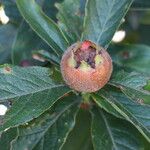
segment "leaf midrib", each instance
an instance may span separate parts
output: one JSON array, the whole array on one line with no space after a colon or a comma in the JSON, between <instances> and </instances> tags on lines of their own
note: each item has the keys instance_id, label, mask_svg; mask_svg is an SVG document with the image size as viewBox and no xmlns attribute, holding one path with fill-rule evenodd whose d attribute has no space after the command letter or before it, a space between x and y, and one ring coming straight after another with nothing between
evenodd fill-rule
<instances>
[{"instance_id":1,"label":"leaf midrib","mask_svg":"<svg viewBox=\"0 0 150 150\"><path fill-rule=\"evenodd\" d=\"M102 111L99 110L99 112L101 115L103 119L107 129L108 133L110 136L110 138L114 147L115 150L120 150L118 149L113 137L112 132L109 126L109 124Z\"/></svg>"},{"instance_id":2,"label":"leaf midrib","mask_svg":"<svg viewBox=\"0 0 150 150\"><path fill-rule=\"evenodd\" d=\"M99 43L99 41L101 37L101 36L105 30L104 29L106 25L106 24L108 21L110 17L110 13L112 9L114 4L114 0L112 0L111 6L110 7L105 21L102 25L102 27L99 35L97 39L97 42L95 43ZM96 1L94 2L96 3ZM96 6L97 6L98 5L96 5Z\"/></svg>"},{"instance_id":3,"label":"leaf midrib","mask_svg":"<svg viewBox=\"0 0 150 150\"><path fill-rule=\"evenodd\" d=\"M132 87L118 83L119 82L111 82L111 80L108 84L113 86L118 87L122 90L124 91L125 88L126 89L130 89L135 91L139 93L144 93L142 94L149 95L150 97L150 92L144 90L136 89L138 88L135 89ZM124 88L124 89L123 89L123 88Z\"/></svg>"},{"instance_id":4,"label":"leaf midrib","mask_svg":"<svg viewBox=\"0 0 150 150\"><path fill-rule=\"evenodd\" d=\"M145 132L143 132L143 130L141 129L141 127L144 128L149 133L149 132L145 126L143 126L143 124L141 124L141 122L140 122L135 118L135 116L132 115L132 113L130 112L124 106L122 106L122 104L119 103L119 102L117 102L117 100L114 100L115 98L112 99L118 104L119 104L119 106L121 106L126 112L123 111L118 107L118 105L117 105L114 103L108 100L108 98L102 95L102 97L107 100L107 102L109 102L123 117L125 117L125 119L127 119L129 122L131 122L141 133L146 138L149 143L150 141L149 137L147 136L147 134L145 134ZM136 126L135 126L135 123L133 122L133 119L137 122L138 122L138 125L136 124ZM131 116L132 116L133 119L130 119L130 117L128 117L128 114ZM127 115L126 112L128 113Z\"/></svg>"},{"instance_id":5,"label":"leaf midrib","mask_svg":"<svg viewBox=\"0 0 150 150\"><path fill-rule=\"evenodd\" d=\"M55 85L43 88L30 92L23 91L25 92L23 94L11 96L2 98L3 99L0 99L1 102L8 99L19 98L23 96L28 96L26 95L34 94L46 91L46 90L50 90L54 88L65 87L65 85L61 84L59 85ZM9 92L9 91L8 90L8 92Z\"/></svg>"},{"instance_id":6,"label":"leaf midrib","mask_svg":"<svg viewBox=\"0 0 150 150\"><path fill-rule=\"evenodd\" d=\"M35 148L35 147L37 144L39 142L49 129L59 118L66 110L67 112L67 108L68 109L76 103L78 103L76 101L70 104L62 111L60 113L54 120L52 123L52 125L51 123L43 133L41 137L32 148L32 149Z\"/></svg>"}]
</instances>

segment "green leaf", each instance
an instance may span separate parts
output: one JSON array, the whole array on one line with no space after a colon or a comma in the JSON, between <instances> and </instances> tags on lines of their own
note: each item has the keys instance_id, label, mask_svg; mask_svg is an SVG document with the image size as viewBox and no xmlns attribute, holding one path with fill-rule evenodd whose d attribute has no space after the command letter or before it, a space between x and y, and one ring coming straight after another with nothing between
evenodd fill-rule
<instances>
[{"instance_id":1,"label":"green leaf","mask_svg":"<svg viewBox=\"0 0 150 150\"><path fill-rule=\"evenodd\" d=\"M52 63L53 63L58 66L60 65L60 58L55 55L55 54L45 50L35 50L37 51L33 51L33 55L36 55L41 58Z\"/></svg>"},{"instance_id":2,"label":"green leaf","mask_svg":"<svg viewBox=\"0 0 150 150\"><path fill-rule=\"evenodd\" d=\"M144 140L142 136L139 133L129 122L116 118L113 116L109 114L108 114L102 110L95 107L92 111L92 136L94 148L96 150L108 150L112 149L117 150L134 150L145 149Z\"/></svg>"},{"instance_id":3,"label":"green leaf","mask_svg":"<svg viewBox=\"0 0 150 150\"><path fill-rule=\"evenodd\" d=\"M132 8L139 9L145 9L150 8L150 1L148 0L134 0L134 2L132 6Z\"/></svg>"},{"instance_id":4,"label":"green leaf","mask_svg":"<svg viewBox=\"0 0 150 150\"><path fill-rule=\"evenodd\" d=\"M29 26L25 21L23 21L18 30L18 32L14 41L11 53L12 55L12 60L13 64L18 65L18 64L20 65L23 61L23 60L31 62L33 62L32 55L33 52L35 55L35 50L40 49L45 49L45 53L50 55L50 58L53 58L52 62L53 61L57 62L55 61L59 60L58 56L54 53L52 53L52 51L48 45L38 36L37 35ZM50 51L51 53L48 52Z\"/></svg>"},{"instance_id":5,"label":"green leaf","mask_svg":"<svg viewBox=\"0 0 150 150\"><path fill-rule=\"evenodd\" d=\"M135 70L139 72L142 72L146 74L150 75L150 71L149 67L150 61L150 47L145 45L113 45L112 47L111 45L110 51L109 51L113 59L113 61L121 66L126 67L131 70Z\"/></svg>"},{"instance_id":6,"label":"green leaf","mask_svg":"<svg viewBox=\"0 0 150 150\"><path fill-rule=\"evenodd\" d=\"M82 31L83 31L83 15L81 11L81 0L66 0L61 3L56 3L56 7L58 8L58 12L57 16L59 23L58 21L59 26L63 28L65 32L66 32L72 37L74 42L78 41L80 39Z\"/></svg>"},{"instance_id":7,"label":"green leaf","mask_svg":"<svg viewBox=\"0 0 150 150\"><path fill-rule=\"evenodd\" d=\"M86 7L86 11L84 23L84 30L82 40L88 39L104 47L107 47L111 40L115 32L119 26L123 17L124 17L130 6L132 2L132 0L92 0L88 0L87 3Z\"/></svg>"},{"instance_id":8,"label":"green leaf","mask_svg":"<svg viewBox=\"0 0 150 150\"><path fill-rule=\"evenodd\" d=\"M57 82L60 83L64 83L62 84L66 83L64 81L59 67L53 67L52 69L52 73L51 78Z\"/></svg>"},{"instance_id":9,"label":"green leaf","mask_svg":"<svg viewBox=\"0 0 150 150\"><path fill-rule=\"evenodd\" d=\"M60 0L39 0L41 3L42 9L45 14L52 19L56 21L57 21L56 16L56 15L58 11L56 7L54 6L56 2L62 1Z\"/></svg>"},{"instance_id":10,"label":"green leaf","mask_svg":"<svg viewBox=\"0 0 150 150\"><path fill-rule=\"evenodd\" d=\"M55 53L60 55L65 51L69 44L63 33L53 21L43 13L41 9L37 3L33 0L17 0L17 5L21 13L25 19L30 25L35 32L53 49Z\"/></svg>"},{"instance_id":11,"label":"green leaf","mask_svg":"<svg viewBox=\"0 0 150 150\"><path fill-rule=\"evenodd\" d=\"M22 60L29 60L30 62L33 61L31 55L31 50L40 49L50 50L51 51L50 47L40 38L37 35L24 21L23 23L23 19L21 16L19 12L15 1L11 0L4 0L6 1L2 1L2 3L4 6L6 14L9 18L10 20L8 24L6 25L1 25L0 28L0 64L5 63L10 63L10 53L12 56L12 62L15 64L20 65ZM57 18L55 16L56 12L56 8L54 7L54 3L53 1L53 5L47 5L48 1L38 0L38 2L41 5L44 12L53 18ZM7 45L6 43L7 40Z\"/></svg>"},{"instance_id":12,"label":"green leaf","mask_svg":"<svg viewBox=\"0 0 150 150\"><path fill-rule=\"evenodd\" d=\"M0 135L0 146L1 150L10 150L10 146L13 139L14 140L17 135L17 129L15 128L11 128L13 129L10 129L4 132Z\"/></svg>"},{"instance_id":13,"label":"green leaf","mask_svg":"<svg viewBox=\"0 0 150 150\"><path fill-rule=\"evenodd\" d=\"M31 149L38 150L42 150L47 148L49 149L53 149L57 150L61 148L64 143L67 137L67 136L74 126L75 124L75 118L78 108L79 97L75 96L76 95L72 95L64 98L57 103L56 103L52 109L47 111L38 118L28 123L28 125L24 125L19 127L18 135L16 139L13 143L12 146L12 150L21 150L28 149L33 150Z\"/></svg>"},{"instance_id":14,"label":"green leaf","mask_svg":"<svg viewBox=\"0 0 150 150\"><path fill-rule=\"evenodd\" d=\"M43 91L43 92L52 88L63 87L65 87L65 85L56 84L51 78L52 74L53 75L50 69L42 67L29 67L25 68L19 67L14 67L6 65L0 67L0 101L5 101L9 99L13 100L15 98L20 98L24 96L29 96L31 93L32 95L37 93L37 94Z\"/></svg>"},{"instance_id":15,"label":"green leaf","mask_svg":"<svg viewBox=\"0 0 150 150\"><path fill-rule=\"evenodd\" d=\"M99 95L103 97L107 102L111 104L113 108L120 113L123 117L137 128L145 138L149 143L150 141L150 116L149 112L150 108L148 105L142 105L135 102L129 99L123 94L118 90L113 88L114 87L111 87L104 90L99 91ZM109 110L109 107L108 108Z\"/></svg>"},{"instance_id":16,"label":"green leaf","mask_svg":"<svg viewBox=\"0 0 150 150\"><path fill-rule=\"evenodd\" d=\"M112 103L108 103L104 98L97 94L93 94L91 95L93 99L99 107L103 108L105 111L109 113L114 115L115 116L119 118L123 118L121 114L115 109L114 108L111 104Z\"/></svg>"},{"instance_id":17,"label":"green leaf","mask_svg":"<svg viewBox=\"0 0 150 150\"><path fill-rule=\"evenodd\" d=\"M113 74L111 79L109 83L109 84L117 87L121 89L125 94L129 96L136 101L142 100L140 101L142 101L146 104L150 104L150 92L146 90L144 90L144 86L148 84L147 83L150 78L149 76L146 76L143 74L138 73L134 72L129 73L122 70L118 71L115 72L114 70L114 74Z\"/></svg>"},{"instance_id":18,"label":"green leaf","mask_svg":"<svg viewBox=\"0 0 150 150\"><path fill-rule=\"evenodd\" d=\"M20 62L23 60L31 60L32 57L31 52L31 51L41 47L42 48L41 46L42 42L41 40L36 34L28 25L28 24L24 22L26 21L22 21L21 25L20 26L16 35L16 39L15 37L14 42L12 48L12 53L11 51L12 56L12 60L13 64L17 65L22 63Z\"/></svg>"},{"instance_id":19,"label":"green leaf","mask_svg":"<svg viewBox=\"0 0 150 150\"><path fill-rule=\"evenodd\" d=\"M93 146L91 140L90 126L91 124L91 117L88 111L84 110L79 109L81 110L78 113L76 120L76 124L74 128L70 133L63 147L62 146L62 150L93 150Z\"/></svg>"},{"instance_id":20,"label":"green leaf","mask_svg":"<svg viewBox=\"0 0 150 150\"><path fill-rule=\"evenodd\" d=\"M22 64L22 63L23 60L28 61L32 64L34 62L32 58L32 53L34 50L43 49L46 51L45 53L51 52L50 55L52 58L57 60L58 59L56 55L57 54L52 53L52 51L50 47L35 33L25 21L22 21L22 22L19 27L18 32L14 41L12 49L12 60L13 64L17 64L15 65ZM50 0L51 1L51 5L47 4L49 3L49 0L41 0L36 1L39 3L42 8L43 11L51 17L55 19L56 19L56 9L54 6L54 0Z\"/></svg>"},{"instance_id":21,"label":"green leaf","mask_svg":"<svg viewBox=\"0 0 150 150\"><path fill-rule=\"evenodd\" d=\"M0 25L0 42L1 40L0 45L0 64L7 63L11 63L11 52L13 43L16 35L18 31L18 28L21 22L22 22L22 18L17 8L15 1L11 0L2 0L2 2L1 2L4 8L6 14L9 18L9 22L5 25Z\"/></svg>"},{"instance_id":22,"label":"green leaf","mask_svg":"<svg viewBox=\"0 0 150 150\"><path fill-rule=\"evenodd\" d=\"M8 66L1 69L0 70L0 91L1 95L0 96L0 100L6 100L10 99L15 101L13 105L9 111L7 112L4 125L0 128L0 132L1 131L9 127L18 126L16 125L22 124L35 118L42 114L42 113L48 109L59 99L65 94L71 91L69 88L62 84L58 84L54 83L50 77L50 70L45 68L40 67L36 67L22 68L18 67L8 68Z\"/></svg>"},{"instance_id":23,"label":"green leaf","mask_svg":"<svg viewBox=\"0 0 150 150\"><path fill-rule=\"evenodd\" d=\"M6 63L10 62L10 58L12 43L13 45L13 40L17 32L17 27L9 23L9 24L4 25L0 25L0 64Z\"/></svg>"}]
</instances>

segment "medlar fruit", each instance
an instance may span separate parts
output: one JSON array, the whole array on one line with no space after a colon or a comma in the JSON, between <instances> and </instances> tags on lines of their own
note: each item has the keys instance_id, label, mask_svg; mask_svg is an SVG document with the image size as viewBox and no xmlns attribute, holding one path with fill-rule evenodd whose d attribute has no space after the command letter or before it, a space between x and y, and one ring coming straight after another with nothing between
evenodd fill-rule
<instances>
[{"instance_id":1,"label":"medlar fruit","mask_svg":"<svg viewBox=\"0 0 150 150\"><path fill-rule=\"evenodd\" d=\"M61 61L61 69L62 75L67 85L73 89L80 92L93 92L97 91L103 87L109 80L112 72L112 60L107 51L101 47L92 42L88 40L82 42L78 42L69 47L64 54Z\"/></svg>"}]
</instances>

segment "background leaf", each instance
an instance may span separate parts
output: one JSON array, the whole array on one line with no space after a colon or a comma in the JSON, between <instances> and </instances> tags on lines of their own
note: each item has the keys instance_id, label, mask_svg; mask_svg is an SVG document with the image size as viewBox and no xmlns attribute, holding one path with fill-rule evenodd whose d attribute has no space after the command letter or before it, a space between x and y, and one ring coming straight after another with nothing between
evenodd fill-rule
<instances>
[{"instance_id":1,"label":"background leaf","mask_svg":"<svg viewBox=\"0 0 150 150\"><path fill-rule=\"evenodd\" d=\"M65 33L66 32L71 36L69 37L73 38L73 42L75 42L79 40L81 36L81 34L83 30L83 15L84 15L81 9L81 0L65 0L64 2L60 3L56 3L56 7L58 8L58 15L57 13L58 22L59 26L63 28Z\"/></svg>"},{"instance_id":2,"label":"background leaf","mask_svg":"<svg viewBox=\"0 0 150 150\"><path fill-rule=\"evenodd\" d=\"M25 22L23 21L20 26L18 30L18 32L16 36L16 40L15 38L14 43L12 49L12 63L16 65L21 63L22 60L31 60L32 56L31 54L31 50L37 49L37 48L41 43L40 39Z\"/></svg>"},{"instance_id":3,"label":"background leaf","mask_svg":"<svg viewBox=\"0 0 150 150\"><path fill-rule=\"evenodd\" d=\"M82 40L88 39L104 47L107 47L111 40L115 32L119 26L123 17L124 17L132 2L132 0L121 0L123 1L117 0L89 0L87 1L84 24L84 28Z\"/></svg>"},{"instance_id":4,"label":"background leaf","mask_svg":"<svg viewBox=\"0 0 150 150\"><path fill-rule=\"evenodd\" d=\"M13 25L10 23L6 25L0 25L0 64L11 62L11 57L10 57L12 45L13 44L13 40L17 32L17 27Z\"/></svg>"},{"instance_id":5,"label":"background leaf","mask_svg":"<svg viewBox=\"0 0 150 150\"><path fill-rule=\"evenodd\" d=\"M25 19L30 25L35 32L53 49L56 54L60 54L61 55L66 48L67 48L69 43L68 42L63 33L53 21L44 14L39 6L34 2L36 1L22 0L17 0L17 5L21 13L24 17Z\"/></svg>"},{"instance_id":6,"label":"background leaf","mask_svg":"<svg viewBox=\"0 0 150 150\"><path fill-rule=\"evenodd\" d=\"M60 65L60 58L58 57L53 53L42 49L43 50L36 50L32 52L33 57L34 55L38 56L38 57L50 62L58 66Z\"/></svg>"},{"instance_id":7,"label":"background leaf","mask_svg":"<svg viewBox=\"0 0 150 150\"><path fill-rule=\"evenodd\" d=\"M2 0L1 3L4 8L6 14L9 18L9 22L8 23L4 25L0 25L0 64L7 63L11 63L11 52L13 43L15 38L18 31L19 26L22 20L22 18L17 8L16 4L14 0Z\"/></svg>"},{"instance_id":8,"label":"background leaf","mask_svg":"<svg viewBox=\"0 0 150 150\"><path fill-rule=\"evenodd\" d=\"M37 65L37 63L36 61L32 59L32 52L36 51L34 50L42 49L48 53L50 55L54 55L55 58L58 59L56 54L52 53L52 51L48 44L45 43L30 27L25 21L22 21L21 25L19 27L18 32L14 41L12 49L12 60L13 64L18 65L18 64L22 66L24 61L29 62L29 65ZM37 0L38 4L40 5L42 9L47 15L55 20L56 20L56 15L57 11L55 7L54 6L55 0Z\"/></svg>"},{"instance_id":9,"label":"background leaf","mask_svg":"<svg viewBox=\"0 0 150 150\"><path fill-rule=\"evenodd\" d=\"M24 64L31 65L37 65L37 61L33 60L31 54L31 50L40 49L49 50L47 51L52 51L48 45L41 39L40 39L34 31L24 22L22 17L19 12L16 3L16 1L12 0L1 0L1 2L5 9L6 14L9 18L9 21L7 25L0 25L0 64L7 63L11 63L11 54L12 56L12 60L13 64L18 65L23 65L24 67ZM37 3L41 6L43 11L50 17L56 21L56 16L57 10L54 6L55 1L61 1L59 0L36 0ZM40 64L38 63L38 65L42 65ZM6 43L7 40L7 45Z\"/></svg>"},{"instance_id":10,"label":"background leaf","mask_svg":"<svg viewBox=\"0 0 150 150\"><path fill-rule=\"evenodd\" d=\"M150 8L150 1L148 0L141 0L143 1L139 0L134 0L134 2L132 6L132 7L137 9L138 8L142 9L141 8L143 9Z\"/></svg>"},{"instance_id":11,"label":"background leaf","mask_svg":"<svg viewBox=\"0 0 150 150\"><path fill-rule=\"evenodd\" d=\"M136 44L138 45L114 45L110 47L109 53L110 53L112 57L114 62L123 67L125 67L133 71L134 70L139 71L137 72L142 72L146 74L150 75L150 71L149 67L150 61L150 47L145 45L140 45Z\"/></svg>"},{"instance_id":12,"label":"background leaf","mask_svg":"<svg viewBox=\"0 0 150 150\"><path fill-rule=\"evenodd\" d=\"M32 58L32 52L33 54L35 50L40 49L44 49L50 56L49 52L51 52L58 60L58 56L55 54L50 51L52 51L48 45L44 42L41 39L29 26L25 21L23 21L18 30L18 32L14 41L12 49L12 63L16 65L22 65L23 61L28 61L30 66L31 65L35 64Z\"/></svg>"},{"instance_id":13,"label":"background leaf","mask_svg":"<svg viewBox=\"0 0 150 150\"><path fill-rule=\"evenodd\" d=\"M17 8L15 0L2 0L2 5L4 5L6 15L9 17L10 21L10 23L18 25L21 23L22 19L22 17L19 12Z\"/></svg>"}]
</instances>

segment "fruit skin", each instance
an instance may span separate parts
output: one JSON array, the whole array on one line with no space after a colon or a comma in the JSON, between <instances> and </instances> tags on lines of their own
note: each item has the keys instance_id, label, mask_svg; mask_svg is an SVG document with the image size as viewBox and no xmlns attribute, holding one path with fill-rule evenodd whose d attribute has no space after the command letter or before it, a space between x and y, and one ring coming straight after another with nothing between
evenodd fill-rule
<instances>
[{"instance_id":1,"label":"fruit skin","mask_svg":"<svg viewBox=\"0 0 150 150\"><path fill-rule=\"evenodd\" d=\"M79 43L75 43L67 49L67 50L64 54L61 61L61 69L62 75L67 85L73 89L80 92L93 92L97 91L103 87L109 80L111 75L113 66L112 65L112 61L107 51L102 48L96 45L97 49L100 49L101 56L103 60L99 65L94 68L92 68L85 70L81 70L80 68L76 68L72 66L69 64L69 60L72 55L72 50L73 52L74 47L78 47ZM82 43L85 44L83 43L88 42L86 41Z\"/></svg>"}]
</instances>

